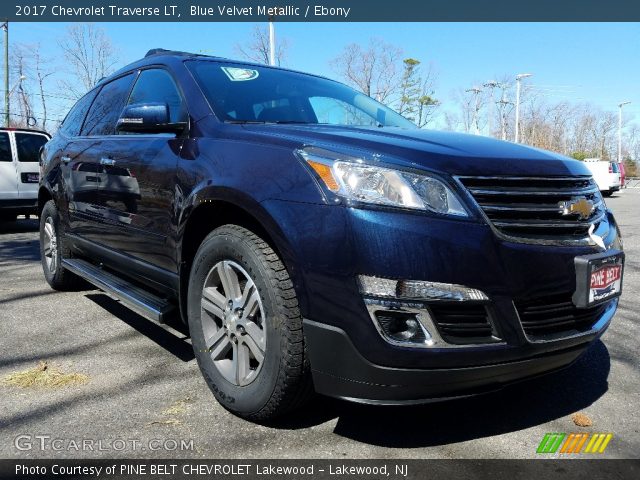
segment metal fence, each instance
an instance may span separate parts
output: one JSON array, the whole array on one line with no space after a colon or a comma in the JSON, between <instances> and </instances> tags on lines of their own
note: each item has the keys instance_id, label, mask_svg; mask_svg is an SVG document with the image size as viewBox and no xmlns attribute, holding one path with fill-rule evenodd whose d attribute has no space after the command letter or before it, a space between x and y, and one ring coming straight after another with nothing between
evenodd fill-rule
<instances>
[{"instance_id":1,"label":"metal fence","mask_svg":"<svg viewBox=\"0 0 640 480\"><path fill-rule=\"evenodd\" d=\"M640 178L634 177L630 178L627 178L625 184L626 188L640 188Z\"/></svg>"}]
</instances>

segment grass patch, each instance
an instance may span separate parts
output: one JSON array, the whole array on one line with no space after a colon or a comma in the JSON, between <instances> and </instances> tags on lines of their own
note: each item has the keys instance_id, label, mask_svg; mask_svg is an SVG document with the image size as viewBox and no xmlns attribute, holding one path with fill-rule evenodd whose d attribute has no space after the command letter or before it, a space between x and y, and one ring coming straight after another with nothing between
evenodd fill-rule
<instances>
[{"instance_id":1,"label":"grass patch","mask_svg":"<svg viewBox=\"0 0 640 480\"><path fill-rule=\"evenodd\" d=\"M21 388L58 388L68 386L84 385L89 381L89 376L79 373L65 373L57 367L49 365L47 362L40 362L37 366L31 369L19 372L13 373L4 377L2 383Z\"/></svg>"},{"instance_id":2,"label":"grass patch","mask_svg":"<svg viewBox=\"0 0 640 480\"><path fill-rule=\"evenodd\" d=\"M182 415L182 414L186 413L188 404L192 402L191 398L188 397L184 399L176 401L169 407L162 412L163 415L168 416Z\"/></svg>"}]
</instances>

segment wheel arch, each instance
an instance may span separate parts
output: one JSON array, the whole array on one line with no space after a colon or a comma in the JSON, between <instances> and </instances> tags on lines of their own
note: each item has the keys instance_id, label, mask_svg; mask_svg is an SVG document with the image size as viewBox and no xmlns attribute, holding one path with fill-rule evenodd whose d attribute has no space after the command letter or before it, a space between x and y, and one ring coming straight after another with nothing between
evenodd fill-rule
<instances>
[{"instance_id":1,"label":"wheel arch","mask_svg":"<svg viewBox=\"0 0 640 480\"><path fill-rule=\"evenodd\" d=\"M46 203L54 198L52 194L46 186L40 186L38 193L37 213L40 215Z\"/></svg>"},{"instance_id":2,"label":"wheel arch","mask_svg":"<svg viewBox=\"0 0 640 480\"><path fill-rule=\"evenodd\" d=\"M205 237L216 228L226 224L238 225L248 229L265 240L282 260L293 282L301 310L306 311L305 290L292 247L277 223L259 202L241 192L224 188L199 192L183 211L178 228L178 243L180 278L179 300L181 317L186 322L186 305L189 277L193 258Z\"/></svg>"}]
</instances>

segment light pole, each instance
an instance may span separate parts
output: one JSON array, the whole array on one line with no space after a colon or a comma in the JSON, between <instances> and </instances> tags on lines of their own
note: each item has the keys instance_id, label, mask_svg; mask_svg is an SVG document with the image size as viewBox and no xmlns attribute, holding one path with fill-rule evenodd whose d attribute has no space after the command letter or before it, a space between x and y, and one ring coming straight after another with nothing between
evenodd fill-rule
<instances>
[{"instance_id":1,"label":"light pole","mask_svg":"<svg viewBox=\"0 0 640 480\"><path fill-rule=\"evenodd\" d=\"M483 85L483 87L488 88L490 93L490 104L493 105L494 92L493 94L494 88L500 86L498 82L494 80L490 80ZM492 115L494 112L490 111L488 114L488 136L492 137L492 124L493 126ZM495 109L495 104L494 107Z\"/></svg>"},{"instance_id":2,"label":"light pole","mask_svg":"<svg viewBox=\"0 0 640 480\"><path fill-rule=\"evenodd\" d=\"M273 20L273 15L269 19L269 64L273 67L275 64L275 30Z\"/></svg>"},{"instance_id":3,"label":"light pole","mask_svg":"<svg viewBox=\"0 0 640 480\"><path fill-rule=\"evenodd\" d=\"M479 109L479 94L483 91L479 87L475 86L475 87L466 90L466 92L473 92L475 99L475 104L474 111L472 119L472 123L475 124L475 135L479 135L478 117Z\"/></svg>"},{"instance_id":4,"label":"light pole","mask_svg":"<svg viewBox=\"0 0 640 480\"><path fill-rule=\"evenodd\" d=\"M9 127L10 118L10 114L9 112L10 108L9 99L10 94L9 91L9 72L8 59L9 55L8 40L8 21L6 21L0 26L4 30L5 56L4 60L5 68L5 126Z\"/></svg>"},{"instance_id":5,"label":"light pole","mask_svg":"<svg viewBox=\"0 0 640 480\"><path fill-rule=\"evenodd\" d=\"M521 80L524 78L530 77L533 75L529 73L524 73L516 75L516 90L515 123L515 142L518 143L519 139L519 112L520 102Z\"/></svg>"},{"instance_id":6,"label":"light pole","mask_svg":"<svg viewBox=\"0 0 640 480\"><path fill-rule=\"evenodd\" d=\"M618 136L618 163L622 163L622 107L631 103L630 101L625 101L618 104L619 109Z\"/></svg>"}]
</instances>

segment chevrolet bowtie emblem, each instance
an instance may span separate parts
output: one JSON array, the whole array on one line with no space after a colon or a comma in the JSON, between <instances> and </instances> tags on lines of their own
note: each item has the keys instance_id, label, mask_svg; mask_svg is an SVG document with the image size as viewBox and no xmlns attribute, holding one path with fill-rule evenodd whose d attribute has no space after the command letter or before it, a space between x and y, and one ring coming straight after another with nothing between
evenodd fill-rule
<instances>
[{"instance_id":1,"label":"chevrolet bowtie emblem","mask_svg":"<svg viewBox=\"0 0 640 480\"><path fill-rule=\"evenodd\" d=\"M567 215L578 215L580 219L588 219L594 211L594 202L593 202L583 197L581 198L574 198L570 200L566 201L562 201L558 203L559 213L564 216Z\"/></svg>"}]
</instances>

